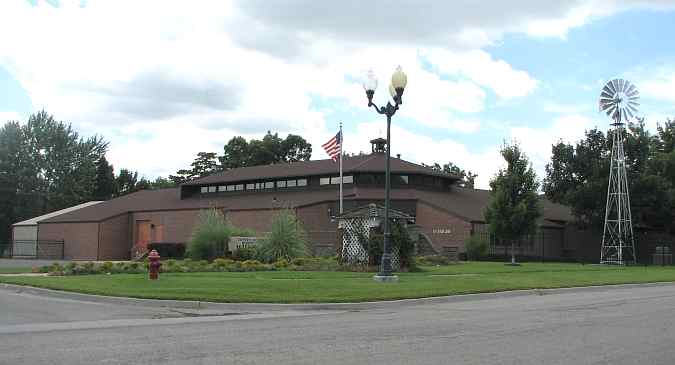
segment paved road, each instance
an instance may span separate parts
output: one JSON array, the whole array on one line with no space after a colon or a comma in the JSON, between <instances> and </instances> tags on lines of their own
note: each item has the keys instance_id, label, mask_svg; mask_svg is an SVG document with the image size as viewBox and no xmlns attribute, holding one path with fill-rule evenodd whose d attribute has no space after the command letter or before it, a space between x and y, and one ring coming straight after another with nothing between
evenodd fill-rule
<instances>
[{"instance_id":1,"label":"paved road","mask_svg":"<svg viewBox=\"0 0 675 365\"><path fill-rule=\"evenodd\" d=\"M355 311L269 312L213 316L218 313L181 313L166 309L155 312L144 307L87 303L35 297L0 290L0 309L12 313L0 321L0 364L157 364L161 363L178 364L365 364L376 363L401 364L675 364L675 285L665 286L577 291L555 294L518 296L444 303L432 303ZM76 308L81 308L82 320L77 321ZM48 314L52 310L61 314L53 318ZM43 308L41 314L32 314L36 308Z\"/></svg>"}]
</instances>

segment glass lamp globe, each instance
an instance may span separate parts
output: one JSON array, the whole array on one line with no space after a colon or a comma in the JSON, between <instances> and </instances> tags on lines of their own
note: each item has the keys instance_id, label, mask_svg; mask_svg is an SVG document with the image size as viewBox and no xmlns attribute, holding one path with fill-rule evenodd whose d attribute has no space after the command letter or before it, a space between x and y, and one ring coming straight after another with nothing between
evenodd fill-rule
<instances>
[{"instance_id":1,"label":"glass lamp globe","mask_svg":"<svg viewBox=\"0 0 675 365\"><path fill-rule=\"evenodd\" d=\"M374 92L377 89L378 83L377 79L372 69L367 72L366 77L363 82L363 86L366 91L370 91Z\"/></svg>"},{"instance_id":2,"label":"glass lamp globe","mask_svg":"<svg viewBox=\"0 0 675 365\"><path fill-rule=\"evenodd\" d=\"M407 77L406 75L403 71L401 66L399 65L396 69L392 76L391 81L391 83L394 89L401 94L402 94L402 92L405 88L407 84Z\"/></svg>"}]
</instances>

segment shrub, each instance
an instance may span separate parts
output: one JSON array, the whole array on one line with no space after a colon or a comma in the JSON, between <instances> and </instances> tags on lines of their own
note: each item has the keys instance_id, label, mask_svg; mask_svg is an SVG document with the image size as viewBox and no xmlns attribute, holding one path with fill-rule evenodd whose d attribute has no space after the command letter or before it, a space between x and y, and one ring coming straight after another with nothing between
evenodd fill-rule
<instances>
[{"instance_id":1,"label":"shrub","mask_svg":"<svg viewBox=\"0 0 675 365\"><path fill-rule=\"evenodd\" d=\"M246 260L241 263L241 269L244 271L260 271L263 267L262 263L260 261L256 260Z\"/></svg>"},{"instance_id":2,"label":"shrub","mask_svg":"<svg viewBox=\"0 0 675 365\"><path fill-rule=\"evenodd\" d=\"M175 259L164 260L162 267L161 265L160 270L162 272L176 272L180 270L181 270L180 266Z\"/></svg>"},{"instance_id":3,"label":"shrub","mask_svg":"<svg viewBox=\"0 0 675 365\"><path fill-rule=\"evenodd\" d=\"M96 273L95 268L95 263L93 262L86 262L81 265L81 270L77 273L82 274L92 274Z\"/></svg>"},{"instance_id":4,"label":"shrub","mask_svg":"<svg viewBox=\"0 0 675 365\"><path fill-rule=\"evenodd\" d=\"M121 273L125 271L124 270L126 263L124 262L119 262L115 263L113 268L113 272L117 273Z\"/></svg>"},{"instance_id":5,"label":"shrub","mask_svg":"<svg viewBox=\"0 0 675 365\"><path fill-rule=\"evenodd\" d=\"M100 267L101 271L105 273L109 273L112 272L113 268L113 263L109 261L105 261Z\"/></svg>"},{"instance_id":6,"label":"shrub","mask_svg":"<svg viewBox=\"0 0 675 365\"><path fill-rule=\"evenodd\" d=\"M49 271L47 272L51 275L63 275L64 271L67 271L58 263L53 263L53 264L49 266ZM75 264L73 263L69 263L67 266L71 264Z\"/></svg>"},{"instance_id":7,"label":"shrub","mask_svg":"<svg viewBox=\"0 0 675 365\"><path fill-rule=\"evenodd\" d=\"M278 260L273 263L273 266L278 269L285 268L286 268L290 265L289 264L287 260L282 258L283 259Z\"/></svg>"},{"instance_id":8,"label":"shrub","mask_svg":"<svg viewBox=\"0 0 675 365\"><path fill-rule=\"evenodd\" d=\"M213 269L217 271L226 271L228 268L234 261L230 259L216 258L212 264Z\"/></svg>"},{"instance_id":9,"label":"shrub","mask_svg":"<svg viewBox=\"0 0 675 365\"><path fill-rule=\"evenodd\" d=\"M467 257L468 260L476 260L486 256L488 253L488 242L477 235L472 235L466 240L465 245Z\"/></svg>"},{"instance_id":10,"label":"shrub","mask_svg":"<svg viewBox=\"0 0 675 365\"><path fill-rule=\"evenodd\" d=\"M234 230L225 219L224 215L219 211L215 209L204 210L199 213L197 224L193 230L185 253L186 257L198 260L210 260L224 253L228 242Z\"/></svg>"},{"instance_id":11,"label":"shrub","mask_svg":"<svg viewBox=\"0 0 675 365\"><path fill-rule=\"evenodd\" d=\"M296 216L289 210L285 210L277 214L273 220L270 233L262 240L258 249L258 256L262 261L270 263L282 259L290 260L307 254L307 239L306 234Z\"/></svg>"},{"instance_id":12,"label":"shrub","mask_svg":"<svg viewBox=\"0 0 675 365\"><path fill-rule=\"evenodd\" d=\"M304 257L292 260L289 269L295 271L336 271L340 269L340 265L338 263L334 258L330 257Z\"/></svg>"},{"instance_id":13,"label":"shrub","mask_svg":"<svg viewBox=\"0 0 675 365\"><path fill-rule=\"evenodd\" d=\"M411 238L405 225L397 221L392 221L390 226L391 234L391 239L390 243L392 252L394 252L398 249L400 268L405 271L406 270L414 269L415 262L414 258L415 244ZM368 266L376 266L380 265L383 252L384 240L383 227L379 227L367 237L361 232L357 233L359 241L364 249L368 254L368 262L364 263Z\"/></svg>"},{"instance_id":14,"label":"shrub","mask_svg":"<svg viewBox=\"0 0 675 365\"><path fill-rule=\"evenodd\" d=\"M233 252L231 256L233 260L239 261L243 261L255 259L257 256L257 252L255 248L251 247L242 247L238 248Z\"/></svg>"}]
</instances>

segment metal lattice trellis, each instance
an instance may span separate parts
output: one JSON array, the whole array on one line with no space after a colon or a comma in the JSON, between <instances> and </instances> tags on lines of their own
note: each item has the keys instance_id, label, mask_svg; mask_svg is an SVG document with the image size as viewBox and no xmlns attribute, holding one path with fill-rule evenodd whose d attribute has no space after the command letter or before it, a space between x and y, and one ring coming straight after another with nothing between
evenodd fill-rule
<instances>
[{"instance_id":1,"label":"metal lattice trellis","mask_svg":"<svg viewBox=\"0 0 675 365\"><path fill-rule=\"evenodd\" d=\"M341 255L343 262L350 264L368 264L370 257L366 249L367 243L366 241L370 239L371 231L377 228L381 225L383 219L376 206L371 204L366 210L362 208L338 218L338 226L342 231L342 244ZM399 250L396 246L392 251L392 267L399 270L400 264Z\"/></svg>"}]
</instances>

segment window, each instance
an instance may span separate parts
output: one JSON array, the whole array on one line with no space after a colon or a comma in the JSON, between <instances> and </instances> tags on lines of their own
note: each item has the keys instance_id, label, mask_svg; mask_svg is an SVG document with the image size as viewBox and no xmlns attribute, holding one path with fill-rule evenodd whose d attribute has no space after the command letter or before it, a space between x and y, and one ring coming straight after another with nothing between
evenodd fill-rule
<instances>
[{"instance_id":1,"label":"window","mask_svg":"<svg viewBox=\"0 0 675 365\"><path fill-rule=\"evenodd\" d=\"M227 191L234 191L235 189L235 185L228 185L227 187Z\"/></svg>"},{"instance_id":2,"label":"window","mask_svg":"<svg viewBox=\"0 0 675 365\"><path fill-rule=\"evenodd\" d=\"M222 185L223 186L218 186L218 191L221 192L226 191L228 186Z\"/></svg>"},{"instance_id":3,"label":"window","mask_svg":"<svg viewBox=\"0 0 675 365\"><path fill-rule=\"evenodd\" d=\"M297 185L297 181L295 180L289 180L285 182L287 183L287 187L296 187Z\"/></svg>"},{"instance_id":4,"label":"window","mask_svg":"<svg viewBox=\"0 0 675 365\"><path fill-rule=\"evenodd\" d=\"M328 177L323 177L321 178L320 179L320 185L326 185L330 184L330 178Z\"/></svg>"},{"instance_id":5,"label":"window","mask_svg":"<svg viewBox=\"0 0 675 365\"><path fill-rule=\"evenodd\" d=\"M255 190L255 184L251 183L247 184L246 185L246 190Z\"/></svg>"},{"instance_id":6,"label":"window","mask_svg":"<svg viewBox=\"0 0 675 365\"><path fill-rule=\"evenodd\" d=\"M264 183L262 182L259 182L255 183L255 188L258 190L262 190L264 187Z\"/></svg>"},{"instance_id":7,"label":"window","mask_svg":"<svg viewBox=\"0 0 675 365\"><path fill-rule=\"evenodd\" d=\"M240 191L244 190L244 184L238 184L235 186L235 190Z\"/></svg>"},{"instance_id":8,"label":"window","mask_svg":"<svg viewBox=\"0 0 675 365\"><path fill-rule=\"evenodd\" d=\"M307 179L298 179L297 182L297 186L307 186Z\"/></svg>"},{"instance_id":9,"label":"window","mask_svg":"<svg viewBox=\"0 0 675 365\"><path fill-rule=\"evenodd\" d=\"M280 181L277 181L276 184L277 188L285 188L286 186L286 181L284 180Z\"/></svg>"},{"instance_id":10,"label":"window","mask_svg":"<svg viewBox=\"0 0 675 365\"><path fill-rule=\"evenodd\" d=\"M409 183L409 179L407 175L401 175L400 177L401 179L404 184L408 184Z\"/></svg>"},{"instance_id":11,"label":"window","mask_svg":"<svg viewBox=\"0 0 675 365\"><path fill-rule=\"evenodd\" d=\"M267 189L273 189L274 187L274 182L265 182L264 184L264 188Z\"/></svg>"},{"instance_id":12,"label":"window","mask_svg":"<svg viewBox=\"0 0 675 365\"><path fill-rule=\"evenodd\" d=\"M208 191L208 187L204 186L202 186L201 189L201 193L207 193Z\"/></svg>"},{"instance_id":13,"label":"window","mask_svg":"<svg viewBox=\"0 0 675 365\"><path fill-rule=\"evenodd\" d=\"M209 186L208 188L208 192L211 193L217 192L216 191L217 187L215 186Z\"/></svg>"},{"instance_id":14,"label":"window","mask_svg":"<svg viewBox=\"0 0 675 365\"><path fill-rule=\"evenodd\" d=\"M343 176L343 183L345 184L349 184L353 183L353 176ZM339 176L337 177L331 177L330 180L330 184L339 184L340 182L340 178Z\"/></svg>"}]
</instances>

